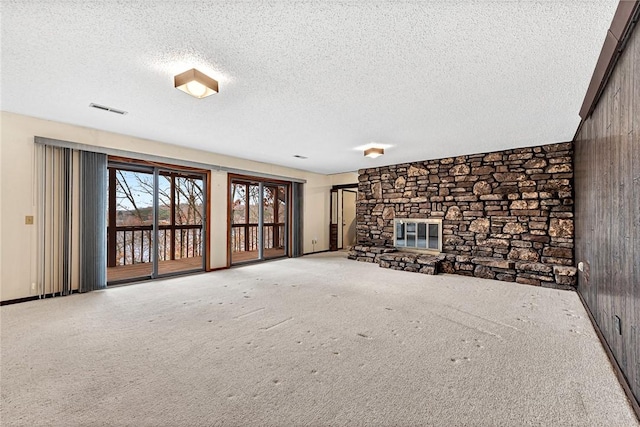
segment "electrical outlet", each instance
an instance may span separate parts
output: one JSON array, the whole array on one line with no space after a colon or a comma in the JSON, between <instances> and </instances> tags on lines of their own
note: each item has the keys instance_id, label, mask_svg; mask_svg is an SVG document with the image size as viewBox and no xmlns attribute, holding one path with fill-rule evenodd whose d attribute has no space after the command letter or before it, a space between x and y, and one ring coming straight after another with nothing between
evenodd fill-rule
<instances>
[{"instance_id":1,"label":"electrical outlet","mask_svg":"<svg viewBox=\"0 0 640 427\"><path fill-rule=\"evenodd\" d=\"M34 282L32 283L31 284L31 290L34 291L36 290L36 283Z\"/></svg>"},{"instance_id":2,"label":"electrical outlet","mask_svg":"<svg viewBox=\"0 0 640 427\"><path fill-rule=\"evenodd\" d=\"M28 225L33 225L34 223L34 216L30 215L26 215L28 216L25 216L25 224Z\"/></svg>"}]
</instances>

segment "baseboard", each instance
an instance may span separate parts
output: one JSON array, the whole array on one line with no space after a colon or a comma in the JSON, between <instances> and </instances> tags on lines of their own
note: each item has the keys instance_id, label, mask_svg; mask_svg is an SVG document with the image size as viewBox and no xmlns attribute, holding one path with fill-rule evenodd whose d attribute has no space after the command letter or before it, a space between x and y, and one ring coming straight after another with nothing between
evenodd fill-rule
<instances>
[{"instance_id":1,"label":"baseboard","mask_svg":"<svg viewBox=\"0 0 640 427\"><path fill-rule=\"evenodd\" d=\"M330 252L332 251L328 249L326 250L318 251L306 253L303 254L303 256L304 256L310 255L323 253ZM336 252L338 251L334 251L332 252Z\"/></svg>"},{"instance_id":2,"label":"baseboard","mask_svg":"<svg viewBox=\"0 0 640 427\"><path fill-rule=\"evenodd\" d=\"M0 301L0 306L8 305L27 302L37 300L64 296L59 293L50 293L43 296L36 295L38 296L33 296L2 301ZM74 294L79 292L76 290L72 290L68 295Z\"/></svg>"},{"instance_id":3,"label":"baseboard","mask_svg":"<svg viewBox=\"0 0 640 427\"><path fill-rule=\"evenodd\" d=\"M637 400L630 387L628 380L619 365L610 347L596 322L592 312L580 292L578 291L577 293L587 313L599 339L606 353L620 383L632 407L639 422L640 422L640 401Z\"/></svg>"}]
</instances>

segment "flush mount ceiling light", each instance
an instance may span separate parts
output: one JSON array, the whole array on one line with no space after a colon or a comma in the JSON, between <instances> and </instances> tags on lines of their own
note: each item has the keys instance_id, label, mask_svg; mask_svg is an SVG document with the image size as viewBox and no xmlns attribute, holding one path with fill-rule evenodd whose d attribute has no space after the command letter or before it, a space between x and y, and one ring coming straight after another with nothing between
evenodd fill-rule
<instances>
[{"instance_id":1,"label":"flush mount ceiling light","mask_svg":"<svg viewBox=\"0 0 640 427\"><path fill-rule=\"evenodd\" d=\"M191 69L180 74L174 77L174 87L186 93L199 99L206 97L218 92L218 82L199 71L195 69Z\"/></svg>"},{"instance_id":2,"label":"flush mount ceiling light","mask_svg":"<svg viewBox=\"0 0 640 427\"><path fill-rule=\"evenodd\" d=\"M384 154L384 148L372 147L371 148L365 149L364 152L364 156L367 157L372 158L376 158Z\"/></svg>"}]
</instances>

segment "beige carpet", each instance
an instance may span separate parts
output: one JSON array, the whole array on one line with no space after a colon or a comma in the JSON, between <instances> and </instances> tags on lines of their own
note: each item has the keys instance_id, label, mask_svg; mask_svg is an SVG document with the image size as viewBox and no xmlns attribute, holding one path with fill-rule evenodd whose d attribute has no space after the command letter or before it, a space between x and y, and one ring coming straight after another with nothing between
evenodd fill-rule
<instances>
[{"instance_id":1,"label":"beige carpet","mask_svg":"<svg viewBox=\"0 0 640 427\"><path fill-rule=\"evenodd\" d=\"M375 265L345 260L344 255L332 253L278 261L207 274L122 287L86 294L6 306L1 308L1 425L100 426L295 425L586 426L639 426L575 293L451 275L432 276L381 269Z\"/></svg>"}]
</instances>

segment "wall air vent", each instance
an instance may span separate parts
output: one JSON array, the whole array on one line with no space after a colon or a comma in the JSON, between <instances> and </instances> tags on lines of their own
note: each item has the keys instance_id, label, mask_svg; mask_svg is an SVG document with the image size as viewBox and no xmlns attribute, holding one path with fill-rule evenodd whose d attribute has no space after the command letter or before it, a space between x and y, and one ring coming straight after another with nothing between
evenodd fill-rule
<instances>
[{"instance_id":1,"label":"wall air vent","mask_svg":"<svg viewBox=\"0 0 640 427\"><path fill-rule=\"evenodd\" d=\"M92 102L89 106L97 109L114 113L121 115L124 115L128 113L125 111L109 107L93 103Z\"/></svg>"}]
</instances>

